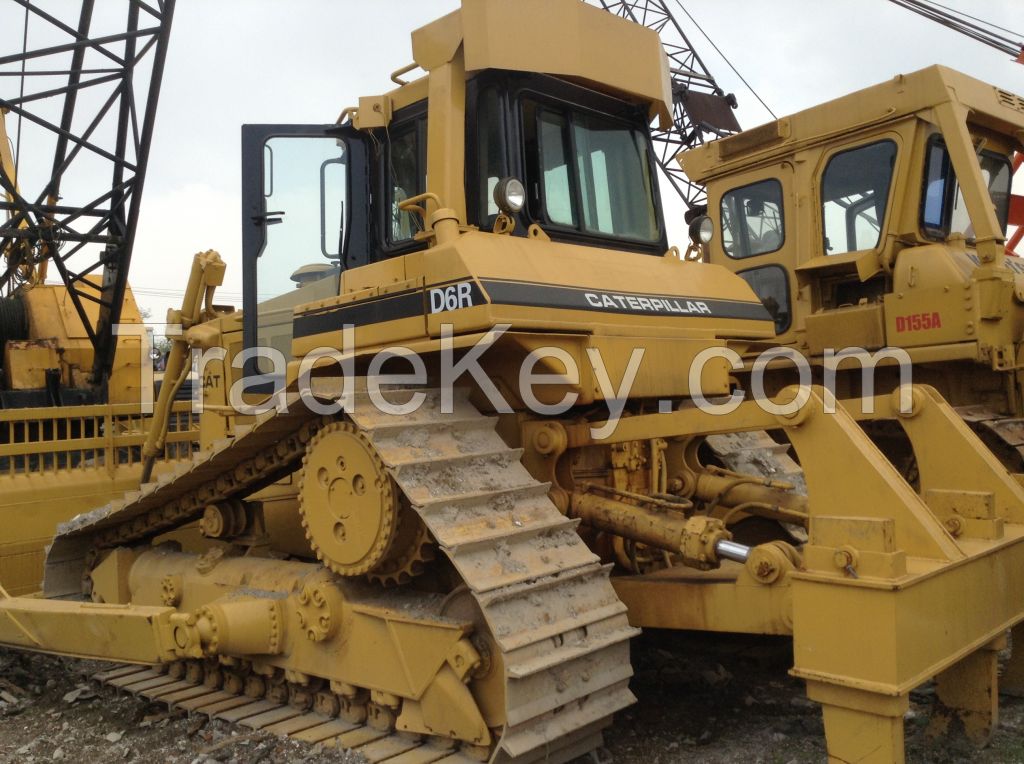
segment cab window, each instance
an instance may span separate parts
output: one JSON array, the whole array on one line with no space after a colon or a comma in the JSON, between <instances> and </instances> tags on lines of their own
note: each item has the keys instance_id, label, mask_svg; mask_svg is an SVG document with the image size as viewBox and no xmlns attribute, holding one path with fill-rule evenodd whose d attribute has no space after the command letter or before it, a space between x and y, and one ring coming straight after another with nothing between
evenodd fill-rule
<instances>
[{"instance_id":1,"label":"cab window","mask_svg":"<svg viewBox=\"0 0 1024 764\"><path fill-rule=\"evenodd\" d=\"M892 181L897 150L895 141L885 140L835 154L829 161L824 172L821 187L821 210L824 233L824 251L826 255L838 255L843 253L873 249L879 245Z\"/></svg>"},{"instance_id":2,"label":"cab window","mask_svg":"<svg viewBox=\"0 0 1024 764\"><path fill-rule=\"evenodd\" d=\"M768 253L778 250L784 242L783 204L781 183L776 179L768 179L732 190L723 195L721 202L721 224L723 248L729 257L740 259Z\"/></svg>"},{"instance_id":3,"label":"cab window","mask_svg":"<svg viewBox=\"0 0 1024 764\"><path fill-rule=\"evenodd\" d=\"M573 227L577 226L576 210L573 203L572 180L569 173L570 164L568 159L570 148L568 142L567 121L563 115L543 110L538 117L539 153L542 179L544 211L547 219L554 223Z\"/></svg>"},{"instance_id":4,"label":"cab window","mask_svg":"<svg viewBox=\"0 0 1024 764\"><path fill-rule=\"evenodd\" d=\"M306 274L316 272L322 276L340 273L337 264L343 244L345 199L347 187L345 145L335 137L275 136L264 143L264 209L269 210L264 243L256 261L259 302L290 292L308 282Z\"/></svg>"},{"instance_id":5,"label":"cab window","mask_svg":"<svg viewBox=\"0 0 1024 764\"><path fill-rule=\"evenodd\" d=\"M630 124L608 116L567 107L561 108L524 99L523 110L528 156L528 190L531 205L544 222L590 234L652 242L661 236L654 198L654 186L649 142L643 132Z\"/></svg>"},{"instance_id":6,"label":"cab window","mask_svg":"<svg viewBox=\"0 0 1024 764\"><path fill-rule=\"evenodd\" d=\"M424 192L426 184L426 121L423 117L401 125L391 127L385 134L387 141L387 149L385 153L385 172L388 201L387 205L388 215L385 225L387 244L394 245L409 242L423 229L423 221L415 211L404 211L398 208L401 202Z\"/></svg>"},{"instance_id":7,"label":"cab window","mask_svg":"<svg viewBox=\"0 0 1024 764\"><path fill-rule=\"evenodd\" d=\"M926 158L924 188L921 210L921 228L927 237L943 240L957 232L970 240L974 233L960 186L957 180L947 148L941 137L936 136L929 143ZM1001 228L1005 233L1008 217L1012 178L1011 166L1008 157L991 151L982 151L978 156L981 171Z\"/></svg>"},{"instance_id":8,"label":"cab window","mask_svg":"<svg viewBox=\"0 0 1024 764\"><path fill-rule=\"evenodd\" d=\"M245 374L276 375L264 392L283 382L282 369L274 359L291 357L294 306L338 295L340 271L351 262L360 263L365 257L365 238L358 233L365 224L365 190L354 178L364 177L365 154L361 141L336 125L244 125L243 130L243 237L244 347L263 349L260 355L246 362Z\"/></svg>"},{"instance_id":9,"label":"cab window","mask_svg":"<svg viewBox=\"0 0 1024 764\"><path fill-rule=\"evenodd\" d=\"M309 137L279 136L268 139L264 147L264 187L265 209L270 210L264 247L256 259L257 311L256 346L276 349L286 358L291 356L292 312L295 305L336 295L341 271L339 260L343 245L345 200L347 186L345 144L334 137ZM256 362L262 374L273 370L269 358L261 357Z\"/></svg>"},{"instance_id":10,"label":"cab window","mask_svg":"<svg viewBox=\"0 0 1024 764\"><path fill-rule=\"evenodd\" d=\"M792 317L790 304L789 283L786 270L779 265L768 265L739 272L738 275L746 281L762 302L774 321L776 334L781 334L788 330L791 324Z\"/></svg>"},{"instance_id":11,"label":"cab window","mask_svg":"<svg viewBox=\"0 0 1024 764\"><path fill-rule=\"evenodd\" d=\"M476 145L468 147L470 152L475 152L480 170L477 176L476 203L477 217L482 228L490 228L494 223L499 211L493 197L494 189L500 179L508 175L505 148L504 102L497 88L487 87L476 100L475 108L468 125L476 124Z\"/></svg>"}]
</instances>

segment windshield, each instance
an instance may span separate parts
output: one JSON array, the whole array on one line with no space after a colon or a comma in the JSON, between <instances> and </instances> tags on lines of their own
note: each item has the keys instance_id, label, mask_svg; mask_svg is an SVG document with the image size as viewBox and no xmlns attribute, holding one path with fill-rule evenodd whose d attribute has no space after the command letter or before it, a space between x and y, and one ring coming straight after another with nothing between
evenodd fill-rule
<instances>
[{"instance_id":1,"label":"windshield","mask_svg":"<svg viewBox=\"0 0 1024 764\"><path fill-rule=\"evenodd\" d=\"M898 147L890 139L838 152L830 158L823 175L821 197L824 238L824 251L827 256L874 249L879 245L891 187Z\"/></svg>"},{"instance_id":2,"label":"windshield","mask_svg":"<svg viewBox=\"0 0 1024 764\"><path fill-rule=\"evenodd\" d=\"M529 191L535 215L549 224L598 235L626 238L648 242L656 240L660 234L655 206L648 141L643 133L629 124L610 117L561 106L552 106L525 99L523 103L524 125L527 141Z\"/></svg>"},{"instance_id":3,"label":"windshield","mask_svg":"<svg viewBox=\"0 0 1024 764\"><path fill-rule=\"evenodd\" d=\"M955 232L969 239L974 238L974 230L945 143L940 139L934 139L929 145L925 170L924 200L922 204L921 225L927 235L944 239ZM1006 156L990 151L982 151L978 157L983 178L988 188L989 196L995 208L1000 227L1006 233L1012 177L1010 162Z\"/></svg>"},{"instance_id":4,"label":"windshield","mask_svg":"<svg viewBox=\"0 0 1024 764\"><path fill-rule=\"evenodd\" d=\"M777 179L772 178L731 190L722 196L721 209L722 246L729 257L739 259L768 253L778 250L784 242L782 187Z\"/></svg>"}]
</instances>

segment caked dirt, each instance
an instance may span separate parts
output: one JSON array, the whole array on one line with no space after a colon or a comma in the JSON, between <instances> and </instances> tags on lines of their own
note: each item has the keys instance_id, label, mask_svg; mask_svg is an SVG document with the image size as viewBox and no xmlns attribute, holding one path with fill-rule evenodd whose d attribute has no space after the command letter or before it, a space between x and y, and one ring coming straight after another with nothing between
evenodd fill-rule
<instances>
[{"instance_id":1,"label":"caked dirt","mask_svg":"<svg viewBox=\"0 0 1024 764\"><path fill-rule=\"evenodd\" d=\"M677 762L780 764L826 761L819 708L805 698L802 684L787 675L791 657L789 640L649 632L634 642L633 657L636 673L632 684L639 704L620 714L606 734L607 751L618 764L673 764ZM361 755L284 740L198 716L190 716L92 684L90 677L101 665L0 650L0 762L88 761L93 762L297 762L363 762ZM931 740L925 733L934 695L928 687L914 693L906 724L909 762L1024 762L1024 700L1003 696L999 728L989 748L980 751L956 739Z\"/></svg>"}]
</instances>

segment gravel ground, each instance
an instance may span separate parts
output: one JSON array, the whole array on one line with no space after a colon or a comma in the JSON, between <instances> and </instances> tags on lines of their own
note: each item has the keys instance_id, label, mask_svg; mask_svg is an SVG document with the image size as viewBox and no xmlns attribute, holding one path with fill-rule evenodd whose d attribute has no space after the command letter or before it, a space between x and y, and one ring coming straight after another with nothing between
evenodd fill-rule
<instances>
[{"instance_id":1,"label":"gravel ground","mask_svg":"<svg viewBox=\"0 0 1024 764\"><path fill-rule=\"evenodd\" d=\"M618 764L673 764L677 762L788 764L826 761L819 708L805 699L802 684L786 675L792 658L788 640L648 632L635 643L633 654L636 674L632 685L640 703L620 715L606 734L608 752ZM196 716L191 718L137 698L117 694L88 681L100 664L0 650L0 762L90 761L99 762L294 762L359 764L365 760L355 754L283 740ZM931 741L923 734L933 696L928 688L912 694L912 708L907 720L908 762L1024 762L1024 700L1002 697L1000 726L990 746L981 752L956 740Z\"/></svg>"},{"instance_id":2,"label":"gravel ground","mask_svg":"<svg viewBox=\"0 0 1024 764\"><path fill-rule=\"evenodd\" d=\"M324 764L365 764L365 758L350 752L315 747L196 716L190 718L183 712L169 712L165 707L91 683L90 676L105 665L41 655L23 654L0 649L0 762L140 762L146 764L185 764L208 762L276 762Z\"/></svg>"},{"instance_id":3,"label":"gravel ground","mask_svg":"<svg viewBox=\"0 0 1024 764\"><path fill-rule=\"evenodd\" d=\"M632 646L635 674L632 686L639 703L619 716L606 735L606 745L618 764L674 764L678 762L768 764L824 763L827 759L820 708L806 698L803 683L787 675L792 663L791 643L788 639L646 631ZM908 762L933 762L940 764L968 761L994 763L1024 762L1024 700L1003 696L1000 701L1000 725L989 747L981 751L959 739L933 740L924 734L934 697L930 687L911 694L911 707L905 726Z\"/></svg>"}]
</instances>

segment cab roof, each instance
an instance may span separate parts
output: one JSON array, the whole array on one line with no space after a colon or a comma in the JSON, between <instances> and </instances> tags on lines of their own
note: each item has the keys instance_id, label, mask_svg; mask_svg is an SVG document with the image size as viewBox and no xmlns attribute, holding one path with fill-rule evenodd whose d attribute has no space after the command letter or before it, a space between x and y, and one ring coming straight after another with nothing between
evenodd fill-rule
<instances>
[{"instance_id":1,"label":"cab roof","mask_svg":"<svg viewBox=\"0 0 1024 764\"><path fill-rule=\"evenodd\" d=\"M957 103L969 110L971 123L1008 135L1016 135L1018 141L1024 142L1024 98L946 67L935 65L861 90L762 125L681 153L678 158L688 177L694 182L701 183L757 161L791 153L800 148L822 142L839 135L898 120L945 103Z\"/></svg>"},{"instance_id":2,"label":"cab roof","mask_svg":"<svg viewBox=\"0 0 1024 764\"><path fill-rule=\"evenodd\" d=\"M413 65L400 70L391 78L402 86L382 96L362 98L354 120L357 127L373 127L386 125L390 111L426 98L427 77L406 83L396 77L417 67L429 73L445 65L462 52L467 76L489 68L560 76L645 107L651 120L657 118L663 130L669 128L672 118L672 96L668 60L656 31L577 0L462 0L460 8L412 32Z\"/></svg>"}]
</instances>

